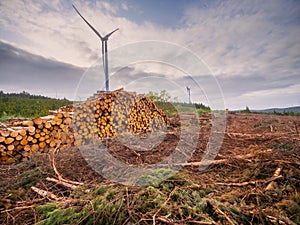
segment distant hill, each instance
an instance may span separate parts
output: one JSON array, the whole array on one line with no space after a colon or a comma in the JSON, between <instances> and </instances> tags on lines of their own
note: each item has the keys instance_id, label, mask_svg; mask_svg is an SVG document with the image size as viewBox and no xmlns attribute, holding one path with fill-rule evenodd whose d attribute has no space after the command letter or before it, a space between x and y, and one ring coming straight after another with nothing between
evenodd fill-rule
<instances>
[{"instance_id":1,"label":"distant hill","mask_svg":"<svg viewBox=\"0 0 300 225\"><path fill-rule=\"evenodd\" d=\"M271 108L259 110L253 109L249 109L247 106L246 110L233 110L232 112L252 113L261 113L270 114L287 115L295 115L300 116L300 106L293 106L295 107L278 108Z\"/></svg>"},{"instance_id":2,"label":"distant hill","mask_svg":"<svg viewBox=\"0 0 300 225\"><path fill-rule=\"evenodd\" d=\"M300 106L294 106L296 107L280 108L273 108L261 110L250 110L253 112L271 113L286 113L291 112L296 113L300 113Z\"/></svg>"}]
</instances>

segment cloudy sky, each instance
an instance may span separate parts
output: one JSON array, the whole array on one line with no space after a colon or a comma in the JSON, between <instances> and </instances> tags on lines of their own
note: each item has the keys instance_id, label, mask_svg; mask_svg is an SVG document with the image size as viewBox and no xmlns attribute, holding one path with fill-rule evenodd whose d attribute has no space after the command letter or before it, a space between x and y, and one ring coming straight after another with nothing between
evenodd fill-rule
<instances>
[{"instance_id":1,"label":"cloudy sky","mask_svg":"<svg viewBox=\"0 0 300 225\"><path fill-rule=\"evenodd\" d=\"M107 1L93 0L89 1L73 0L0 0L0 90L7 92L19 92L25 90L31 93L71 99L80 99L104 88L104 78L101 61L101 44L98 38L75 12L72 7L73 3L86 19L103 35L115 29L121 28L109 38L109 62L111 78L111 89L123 87L128 90L135 90L142 93L151 90L157 91L165 89L181 101L187 101L186 86L191 86L191 97L194 102L203 102L217 108L223 106L232 109L241 109L247 106L251 109L259 109L273 107L286 107L300 105L300 0L251 0L247 1L231 0L222 1L218 0L115 0Z\"/></svg>"}]
</instances>

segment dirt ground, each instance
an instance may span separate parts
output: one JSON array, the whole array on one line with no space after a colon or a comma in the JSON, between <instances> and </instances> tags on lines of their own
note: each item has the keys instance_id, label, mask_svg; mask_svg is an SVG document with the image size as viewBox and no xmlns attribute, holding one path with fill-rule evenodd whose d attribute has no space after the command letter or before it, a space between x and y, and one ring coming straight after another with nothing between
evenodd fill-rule
<instances>
[{"instance_id":1,"label":"dirt ground","mask_svg":"<svg viewBox=\"0 0 300 225\"><path fill-rule=\"evenodd\" d=\"M300 117L275 115L230 113L226 117L226 131L221 149L215 159L207 169L200 171L197 162L199 162L208 144L211 129L209 117L203 114L198 143L188 164L183 167L179 173L185 173L206 191L205 199L213 199L210 204L222 205L223 211L216 207L214 214L208 214L208 222L203 222L181 219L182 223L160 218L156 224L237 224L233 217L226 213L227 208L236 207L245 217L243 224L300 224ZM28 161L9 165L0 165L0 224L34 224L42 219L41 214L35 207L54 201L49 196L39 194L31 188L33 186L54 194L60 199L74 195L71 189L59 184L46 180L47 177L57 177L53 168L48 154L43 153L35 156ZM180 127L169 127L165 140L150 151L137 151L123 144L118 140L108 140L108 144L111 155L127 164L136 165L146 165L156 163L170 155L177 145L180 139ZM58 152L54 156L56 168L64 179L84 183L85 188L90 188L102 185L111 185L111 181L104 178L93 170L87 163L78 149L75 148ZM151 220L148 224L154 224Z\"/></svg>"}]
</instances>

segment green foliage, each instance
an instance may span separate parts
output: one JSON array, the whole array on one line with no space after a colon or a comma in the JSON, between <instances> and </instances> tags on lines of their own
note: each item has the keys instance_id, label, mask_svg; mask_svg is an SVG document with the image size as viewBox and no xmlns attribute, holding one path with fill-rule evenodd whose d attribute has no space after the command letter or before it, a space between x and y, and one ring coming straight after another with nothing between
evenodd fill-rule
<instances>
[{"instance_id":1,"label":"green foliage","mask_svg":"<svg viewBox=\"0 0 300 225\"><path fill-rule=\"evenodd\" d=\"M25 194L25 190L28 190L37 183L41 180L45 178L45 174L42 174L42 171L40 167L36 167L29 170L23 171L18 175L18 179L17 179L13 182L8 183L5 185L0 186L0 193L8 193L9 195L8 199L12 200L13 201L19 201L20 199L20 193L24 192ZM0 204L1 206L1 202L0 200Z\"/></svg>"},{"instance_id":2,"label":"green foliage","mask_svg":"<svg viewBox=\"0 0 300 225\"><path fill-rule=\"evenodd\" d=\"M35 167L35 168L21 172L19 175L18 180L17 180L14 182L7 184L7 186L0 187L0 191L15 190L13 189L23 188L28 189L46 176L43 173L42 175L42 171L40 167Z\"/></svg>"},{"instance_id":3,"label":"green foliage","mask_svg":"<svg viewBox=\"0 0 300 225\"><path fill-rule=\"evenodd\" d=\"M20 185L20 186L26 188L24 189L28 189L40 180L43 176L41 171L39 167L37 167L33 169L25 172L20 176L20 181L19 179Z\"/></svg>"},{"instance_id":4,"label":"green foliage","mask_svg":"<svg viewBox=\"0 0 300 225\"><path fill-rule=\"evenodd\" d=\"M36 208L38 212L42 214L43 216L42 218L47 220L44 220L37 224L51 225L70 224L71 224L84 216L86 212L80 210L80 208L76 207L71 207L64 209L58 207L56 203L49 203L43 206L39 206Z\"/></svg>"},{"instance_id":5,"label":"green foliage","mask_svg":"<svg viewBox=\"0 0 300 225\"><path fill-rule=\"evenodd\" d=\"M170 116L176 113L177 111L177 110L173 104L171 102L171 96L166 92L168 91L164 90L159 93L155 92L149 92L147 95L156 105L158 108L162 109L167 116Z\"/></svg>"},{"instance_id":6,"label":"green foliage","mask_svg":"<svg viewBox=\"0 0 300 225\"><path fill-rule=\"evenodd\" d=\"M143 219L150 221L141 224L152 224L153 214L157 217L171 217L178 222L181 221L184 225L184 221L193 218L194 221L207 221L203 213L207 211L206 207L207 203L202 199L208 194L207 187L204 189L189 178L187 174L175 174L165 181L157 182L153 185L145 187L106 186L105 185L96 187L88 194L82 194L81 198L75 205L71 203L69 205L63 202L59 203L50 203L36 208L40 215L38 225L81 224L140 224ZM159 176L164 175L168 175L173 172L167 169L159 169L150 174L145 176L145 179L152 179L156 174Z\"/></svg>"},{"instance_id":7,"label":"green foliage","mask_svg":"<svg viewBox=\"0 0 300 225\"><path fill-rule=\"evenodd\" d=\"M15 118L19 117L11 114L12 115L8 115L4 110L1 117L1 113L0 116L0 122L4 122L11 118ZM1 107L0 110L1 112Z\"/></svg>"},{"instance_id":8,"label":"green foliage","mask_svg":"<svg viewBox=\"0 0 300 225\"><path fill-rule=\"evenodd\" d=\"M158 108L162 109L167 116L172 116L177 113L180 112L195 112L199 114L205 113L206 112L210 112L210 108L201 103L186 103L178 102L177 98L172 99L170 95L168 94L166 90L164 90L159 93L157 92L149 92L147 95L156 105Z\"/></svg>"},{"instance_id":9,"label":"green foliage","mask_svg":"<svg viewBox=\"0 0 300 225\"><path fill-rule=\"evenodd\" d=\"M43 206L39 206L35 209L41 214L41 221L36 224L42 225L46 225L73 224L108 224L106 225L115 224L123 224L128 215L123 199L124 191L117 190L116 187L107 187L103 186L101 187L97 187L87 196L84 197L88 199L82 202L83 204L79 206L75 206L63 207L56 203L50 203Z\"/></svg>"},{"instance_id":10,"label":"green foliage","mask_svg":"<svg viewBox=\"0 0 300 225\"><path fill-rule=\"evenodd\" d=\"M245 195L240 193L240 189L230 187L230 192L221 196L219 195L220 189L214 184L203 183L203 180L193 176L188 172L183 171L175 174L169 169L157 169L144 176L144 179L154 180L155 184L144 187L134 187L112 184L95 186L89 193L81 192L80 197L75 199L70 196L56 202L50 202L44 205L36 206L36 211L38 212L36 224L41 225L79 224L77 225L90 224L153 224L154 219L157 224L178 224L228 224L228 221L232 221L231 224L260 224L264 221L271 224L270 220L265 215L257 215L252 213L245 207L245 203L260 201L260 207L265 206L273 202L278 211L274 211L282 221L289 221L299 223L300 217L299 211L300 207L299 202L300 197L298 193L294 191L293 186L287 186L283 189L277 189L264 195L246 196L239 202L240 197ZM288 199L281 199L283 193L288 190L292 196ZM172 176L162 181L156 181L155 177L168 176L171 174ZM277 192L281 192L279 196Z\"/></svg>"},{"instance_id":11,"label":"green foliage","mask_svg":"<svg viewBox=\"0 0 300 225\"><path fill-rule=\"evenodd\" d=\"M251 113L251 111L247 105L246 108L247 109L240 111L243 113Z\"/></svg>"},{"instance_id":12,"label":"green foliage","mask_svg":"<svg viewBox=\"0 0 300 225\"><path fill-rule=\"evenodd\" d=\"M281 112L278 112L274 110L272 113L268 113L271 114L279 115L294 116L300 116L300 113L294 112L285 111Z\"/></svg>"},{"instance_id":13,"label":"green foliage","mask_svg":"<svg viewBox=\"0 0 300 225\"><path fill-rule=\"evenodd\" d=\"M160 93L154 92L149 92L147 95L152 101L157 102L169 102L171 101L171 97L167 92L166 90L162 90Z\"/></svg>"},{"instance_id":14,"label":"green foliage","mask_svg":"<svg viewBox=\"0 0 300 225\"><path fill-rule=\"evenodd\" d=\"M168 169L161 168L152 171L142 176L141 177L138 182L138 185L147 184L151 184L154 186L158 186L159 183L163 180L174 175L175 171Z\"/></svg>"},{"instance_id":15,"label":"green foliage","mask_svg":"<svg viewBox=\"0 0 300 225\"><path fill-rule=\"evenodd\" d=\"M38 212L42 214L45 218L49 216L51 212L53 212L57 207L57 203L55 202L51 202L45 205L37 206L36 208Z\"/></svg>"},{"instance_id":16,"label":"green foliage","mask_svg":"<svg viewBox=\"0 0 300 225\"><path fill-rule=\"evenodd\" d=\"M23 117L27 118L38 117L48 115L48 110L54 110L64 106L72 104L73 103L65 99L55 99L42 96L32 95L26 92L18 93L19 94L13 93L3 93L3 91L0 91L0 117L3 122L9 118Z\"/></svg>"}]
</instances>

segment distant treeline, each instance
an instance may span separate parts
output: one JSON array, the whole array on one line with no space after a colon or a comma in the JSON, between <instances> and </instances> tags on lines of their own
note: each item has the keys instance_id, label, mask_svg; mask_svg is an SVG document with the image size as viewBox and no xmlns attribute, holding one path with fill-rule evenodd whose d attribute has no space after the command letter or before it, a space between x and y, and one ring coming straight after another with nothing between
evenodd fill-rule
<instances>
[{"instance_id":1,"label":"distant treeline","mask_svg":"<svg viewBox=\"0 0 300 225\"><path fill-rule=\"evenodd\" d=\"M244 113L262 114L266 114L281 115L296 116L300 116L300 112L296 111L297 110L300 110L300 108L299 106L297 107L284 108L280 109L281 108L276 109L272 109L258 110L250 110L248 106L247 105L245 110L239 110L239 112ZM295 110L295 111L288 111L290 110Z\"/></svg>"},{"instance_id":2,"label":"distant treeline","mask_svg":"<svg viewBox=\"0 0 300 225\"><path fill-rule=\"evenodd\" d=\"M172 103L176 106L186 107L191 108L199 109L208 110L208 111L211 110L209 106L205 106L204 104L200 103L186 103L174 102L176 103Z\"/></svg>"},{"instance_id":3,"label":"distant treeline","mask_svg":"<svg viewBox=\"0 0 300 225\"><path fill-rule=\"evenodd\" d=\"M24 91L20 93L5 93L2 91L0 91L0 117L4 120L8 118L15 117L13 118L20 117L27 118L38 117L48 115L48 110L54 110L64 106L72 104L72 102L66 99L56 99L39 95L32 95Z\"/></svg>"},{"instance_id":4,"label":"distant treeline","mask_svg":"<svg viewBox=\"0 0 300 225\"><path fill-rule=\"evenodd\" d=\"M300 116L300 113L296 112L292 112L288 111L278 112L274 110L275 111L254 111L246 112L243 110L239 112L247 113L260 114L268 114L277 115L292 116Z\"/></svg>"}]
</instances>

